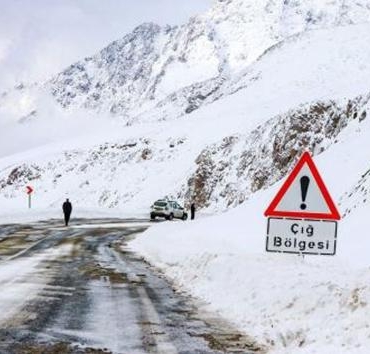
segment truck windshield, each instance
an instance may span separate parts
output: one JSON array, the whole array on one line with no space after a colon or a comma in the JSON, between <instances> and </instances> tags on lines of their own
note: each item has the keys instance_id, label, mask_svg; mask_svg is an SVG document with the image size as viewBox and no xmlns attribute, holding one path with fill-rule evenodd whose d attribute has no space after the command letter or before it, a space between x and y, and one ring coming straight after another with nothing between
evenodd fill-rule
<instances>
[{"instance_id":1,"label":"truck windshield","mask_svg":"<svg viewBox=\"0 0 370 354\"><path fill-rule=\"evenodd\" d=\"M163 207L167 206L167 203L165 202L155 202L154 205L156 206Z\"/></svg>"}]
</instances>

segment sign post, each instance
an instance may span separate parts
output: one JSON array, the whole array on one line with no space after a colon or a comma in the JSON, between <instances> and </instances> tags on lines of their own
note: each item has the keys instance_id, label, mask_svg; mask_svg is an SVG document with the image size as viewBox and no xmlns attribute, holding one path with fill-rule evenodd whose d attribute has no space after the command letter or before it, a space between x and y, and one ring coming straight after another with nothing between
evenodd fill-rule
<instances>
[{"instance_id":1,"label":"sign post","mask_svg":"<svg viewBox=\"0 0 370 354\"><path fill-rule=\"evenodd\" d=\"M266 252L290 253L303 255L307 254L316 255L335 255L337 243L337 221L340 220L340 215L311 157L309 153L305 152L267 209L265 215L268 219L266 247Z\"/></svg>"},{"instance_id":2,"label":"sign post","mask_svg":"<svg viewBox=\"0 0 370 354\"><path fill-rule=\"evenodd\" d=\"M31 208L31 196L34 190L33 189L31 186L26 186L27 191L26 192L28 196L28 206L30 210Z\"/></svg>"}]
</instances>

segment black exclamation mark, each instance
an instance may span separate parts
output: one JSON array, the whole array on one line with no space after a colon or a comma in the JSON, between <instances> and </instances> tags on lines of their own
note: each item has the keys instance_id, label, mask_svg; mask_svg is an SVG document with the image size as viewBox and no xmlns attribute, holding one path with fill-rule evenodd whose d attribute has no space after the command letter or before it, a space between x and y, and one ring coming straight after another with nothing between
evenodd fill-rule
<instances>
[{"instance_id":1,"label":"black exclamation mark","mask_svg":"<svg viewBox=\"0 0 370 354\"><path fill-rule=\"evenodd\" d=\"M307 206L305 202L306 200L308 189L310 182L310 181L309 177L305 176L303 176L300 180L301 188L301 192L302 202L303 202L300 206L301 209L304 210L308 207Z\"/></svg>"}]
</instances>

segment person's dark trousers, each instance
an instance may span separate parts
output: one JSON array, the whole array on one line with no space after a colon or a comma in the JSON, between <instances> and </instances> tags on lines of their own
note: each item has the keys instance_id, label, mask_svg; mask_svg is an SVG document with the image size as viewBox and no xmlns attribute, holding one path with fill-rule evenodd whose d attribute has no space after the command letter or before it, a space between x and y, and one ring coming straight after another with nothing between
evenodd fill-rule
<instances>
[{"instance_id":1,"label":"person's dark trousers","mask_svg":"<svg viewBox=\"0 0 370 354\"><path fill-rule=\"evenodd\" d=\"M69 226L68 225L70 218L70 214L64 213L66 214L64 214L65 226Z\"/></svg>"},{"instance_id":2,"label":"person's dark trousers","mask_svg":"<svg viewBox=\"0 0 370 354\"><path fill-rule=\"evenodd\" d=\"M195 218L195 212L191 212L191 220L194 220Z\"/></svg>"}]
</instances>

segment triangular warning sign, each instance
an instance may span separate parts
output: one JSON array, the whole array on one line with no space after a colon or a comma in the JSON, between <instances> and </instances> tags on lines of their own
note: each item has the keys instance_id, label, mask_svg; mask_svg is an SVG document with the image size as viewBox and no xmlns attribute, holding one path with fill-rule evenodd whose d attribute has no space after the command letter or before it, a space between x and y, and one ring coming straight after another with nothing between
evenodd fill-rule
<instances>
[{"instance_id":1,"label":"triangular warning sign","mask_svg":"<svg viewBox=\"0 0 370 354\"><path fill-rule=\"evenodd\" d=\"M321 177L309 153L305 152L279 191L266 211L264 216L271 217L288 217L309 218L331 220L340 220L340 215Z\"/></svg>"}]
</instances>

